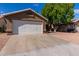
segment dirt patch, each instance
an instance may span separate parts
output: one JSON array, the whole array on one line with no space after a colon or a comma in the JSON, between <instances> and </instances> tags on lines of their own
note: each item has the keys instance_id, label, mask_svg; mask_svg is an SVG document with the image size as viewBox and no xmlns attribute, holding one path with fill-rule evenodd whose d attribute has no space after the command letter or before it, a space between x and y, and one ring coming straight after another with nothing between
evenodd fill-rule
<instances>
[{"instance_id":1,"label":"dirt patch","mask_svg":"<svg viewBox=\"0 0 79 59\"><path fill-rule=\"evenodd\" d=\"M55 33L50 33L50 35L51 35L64 40L69 41L69 42L79 44L79 33L78 32L76 33L69 33L61 32L57 32Z\"/></svg>"}]
</instances>

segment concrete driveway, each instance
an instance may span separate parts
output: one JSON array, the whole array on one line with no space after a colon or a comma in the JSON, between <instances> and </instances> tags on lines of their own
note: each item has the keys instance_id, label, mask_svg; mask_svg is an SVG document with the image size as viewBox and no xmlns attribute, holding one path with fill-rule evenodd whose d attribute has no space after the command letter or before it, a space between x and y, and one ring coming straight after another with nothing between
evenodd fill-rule
<instances>
[{"instance_id":1,"label":"concrete driveway","mask_svg":"<svg viewBox=\"0 0 79 59\"><path fill-rule=\"evenodd\" d=\"M32 55L37 56L64 56L62 55L67 56L77 55L75 56L79 55L79 44L74 43L67 40L65 40L59 37L54 36L58 34L54 33L52 34L51 32L50 34L36 35L27 35L23 36L17 35L12 35L6 44L3 48L0 53L0 55L15 55L13 56L18 55L26 55L31 56L29 55L34 56ZM62 36L61 34L60 36Z\"/></svg>"}]
</instances>

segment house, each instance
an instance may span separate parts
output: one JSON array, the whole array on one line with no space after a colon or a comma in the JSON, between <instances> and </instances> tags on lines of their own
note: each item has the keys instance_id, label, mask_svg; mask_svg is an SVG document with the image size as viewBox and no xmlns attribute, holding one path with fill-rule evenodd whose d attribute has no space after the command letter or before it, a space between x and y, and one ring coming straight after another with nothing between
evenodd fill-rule
<instances>
[{"instance_id":1,"label":"house","mask_svg":"<svg viewBox=\"0 0 79 59\"><path fill-rule=\"evenodd\" d=\"M13 12L4 14L3 13L4 19L6 19L7 22L6 27L7 27L6 31L11 32L15 34L21 34L19 35L28 34L42 34L45 30L45 28L46 18L39 14L33 10L29 8L30 9L26 9Z\"/></svg>"},{"instance_id":2,"label":"house","mask_svg":"<svg viewBox=\"0 0 79 59\"><path fill-rule=\"evenodd\" d=\"M76 31L79 32L79 20L74 20L73 22L75 23L76 27Z\"/></svg>"}]
</instances>

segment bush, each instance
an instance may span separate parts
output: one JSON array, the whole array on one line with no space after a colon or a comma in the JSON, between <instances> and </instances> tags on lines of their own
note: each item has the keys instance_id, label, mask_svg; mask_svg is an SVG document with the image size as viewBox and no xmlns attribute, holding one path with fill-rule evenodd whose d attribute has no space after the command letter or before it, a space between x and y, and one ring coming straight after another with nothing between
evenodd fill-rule
<instances>
[{"instance_id":1,"label":"bush","mask_svg":"<svg viewBox=\"0 0 79 59\"><path fill-rule=\"evenodd\" d=\"M49 32L50 31L50 27L47 23L46 25L46 32Z\"/></svg>"},{"instance_id":2,"label":"bush","mask_svg":"<svg viewBox=\"0 0 79 59\"><path fill-rule=\"evenodd\" d=\"M5 32L6 28L4 25L1 27L0 28L0 32Z\"/></svg>"}]
</instances>

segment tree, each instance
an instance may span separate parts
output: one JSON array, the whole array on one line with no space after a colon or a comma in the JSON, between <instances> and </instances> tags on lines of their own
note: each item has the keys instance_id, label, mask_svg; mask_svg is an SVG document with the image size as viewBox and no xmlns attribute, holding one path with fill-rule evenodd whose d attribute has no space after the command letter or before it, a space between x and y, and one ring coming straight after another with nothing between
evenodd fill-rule
<instances>
[{"instance_id":1,"label":"tree","mask_svg":"<svg viewBox=\"0 0 79 59\"><path fill-rule=\"evenodd\" d=\"M42 15L46 17L48 19L47 22L50 26L51 27L53 24L54 30L55 31L56 31L58 27L57 25L60 24L67 24L71 22L74 16L74 4L72 3L49 3L45 4L45 5L42 11ZM50 28L50 29L51 29L51 28Z\"/></svg>"}]
</instances>

